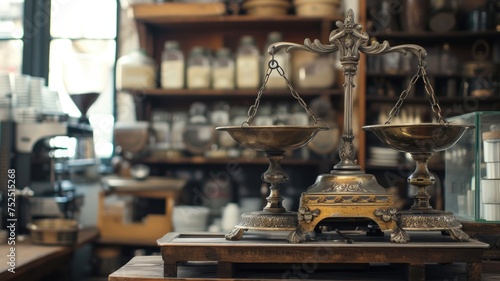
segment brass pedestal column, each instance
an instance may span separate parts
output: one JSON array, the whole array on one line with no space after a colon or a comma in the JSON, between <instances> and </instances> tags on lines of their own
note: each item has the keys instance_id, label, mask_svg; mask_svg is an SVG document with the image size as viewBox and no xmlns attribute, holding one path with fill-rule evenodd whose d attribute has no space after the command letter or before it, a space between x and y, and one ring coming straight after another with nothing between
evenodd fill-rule
<instances>
[{"instance_id":1,"label":"brass pedestal column","mask_svg":"<svg viewBox=\"0 0 500 281\"><path fill-rule=\"evenodd\" d=\"M430 196L426 191L427 187L431 186L435 183L435 179L429 171L427 167L428 160L433 153L423 152L421 153L411 153L412 158L416 161L416 168L414 172L408 179L408 183L419 188L414 196L414 203L409 210L398 212L398 224L402 229L410 231L448 231L453 240L460 241L469 241L469 236L461 230L462 226L453 213L433 209L429 202Z\"/></svg>"},{"instance_id":2,"label":"brass pedestal column","mask_svg":"<svg viewBox=\"0 0 500 281\"><path fill-rule=\"evenodd\" d=\"M224 236L228 240L240 240L246 230L261 230L265 231L269 230L276 231L289 231L295 229L298 225L296 212L290 212L285 209L282 204L283 198L280 192L280 184L288 180L288 176L281 167L281 162L284 155L284 151L276 151L272 152L267 152L266 157L269 162L269 168L262 176L263 181L270 184L270 195L266 198L267 203L262 211L248 212L241 215L239 223L229 232Z\"/></svg>"}]
</instances>

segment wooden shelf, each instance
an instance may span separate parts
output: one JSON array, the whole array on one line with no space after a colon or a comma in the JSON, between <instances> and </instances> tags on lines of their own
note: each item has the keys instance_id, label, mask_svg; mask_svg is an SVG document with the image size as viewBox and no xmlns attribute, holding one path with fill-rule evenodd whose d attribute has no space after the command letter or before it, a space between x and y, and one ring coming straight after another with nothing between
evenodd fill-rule
<instances>
[{"instance_id":1,"label":"wooden shelf","mask_svg":"<svg viewBox=\"0 0 500 281\"><path fill-rule=\"evenodd\" d=\"M187 17L220 16L225 14L226 9L224 3L215 3L165 3L143 4L136 4L132 5L134 18L139 19L150 19L172 17Z\"/></svg>"},{"instance_id":2,"label":"wooden shelf","mask_svg":"<svg viewBox=\"0 0 500 281\"><path fill-rule=\"evenodd\" d=\"M412 72L406 73L395 73L373 72L367 72L366 74L367 78L412 78L415 73L413 70ZM427 73L427 74L430 79L434 78L441 79L454 79L463 78L463 76L458 74L454 74L434 73Z\"/></svg>"},{"instance_id":3,"label":"wooden shelf","mask_svg":"<svg viewBox=\"0 0 500 281\"><path fill-rule=\"evenodd\" d=\"M481 39L496 40L500 39L500 32L492 30L490 31L475 32L469 31L453 31L444 33L432 32L407 32L399 31L391 33L369 34L370 37L375 37L378 41L385 40L410 40L424 42L441 42L453 40L456 41L467 41Z\"/></svg>"},{"instance_id":4,"label":"wooden shelf","mask_svg":"<svg viewBox=\"0 0 500 281\"><path fill-rule=\"evenodd\" d=\"M194 90L192 89L180 89L176 90L158 89L133 89L129 91L136 95L159 98L222 98L220 97L237 99L241 97L256 97L259 89L239 89L229 90L207 89ZM315 96L320 95L343 96L343 91L340 89L296 89L300 96ZM262 95L273 97L283 97L292 96L289 90L276 89L265 89Z\"/></svg>"},{"instance_id":5,"label":"wooden shelf","mask_svg":"<svg viewBox=\"0 0 500 281\"><path fill-rule=\"evenodd\" d=\"M236 16L228 15L198 16L193 15L179 16L160 16L153 14L142 13L135 16L135 20L152 25L162 25L166 24L170 25L178 23L183 25L192 23L197 24L201 23L208 24L248 23L252 24L278 23L282 24L291 23L296 23L298 24L324 22L322 21L331 22L335 22L344 18L340 17L303 17L295 15L281 15L272 17L268 16L237 15Z\"/></svg>"},{"instance_id":6,"label":"wooden shelf","mask_svg":"<svg viewBox=\"0 0 500 281\"><path fill-rule=\"evenodd\" d=\"M366 100L370 102L389 102L396 103L399 97L400 96L390 96L392 97L387 96L367 95ZM459 97L438 97L440 104L446 103L447 104L460 103L464 103L468 99L472 99L475 97L465 97L467 98ZM425 96L420 96L416 97L407 97L404 102L415 103L429 103L429 98ZM500 102L500 97L496 96L486 98L478 98L477 97L478 101L491 102Z\"/></svg>"},{"instance_id":7,"label":"wooden shelf","mask_svg":"<svg viewBox=\"0 0 500 281\"><path fill-rule=\"evenodd\" d=\"M199 156L197 157L190 157L170 158L166 159L162 158L147 158L141 159L141 162L145 164L155 164L178 165L225 165L229 163L236 163L244 165L268 165L269 163L267 159L263 157L258 157L253 159L241 158L208 158ZM316 166L327 163L326 161L316 160L310 160L287 158L285 157L282 161L282 165L305 165Z\"/></svg>"}]
</instances>

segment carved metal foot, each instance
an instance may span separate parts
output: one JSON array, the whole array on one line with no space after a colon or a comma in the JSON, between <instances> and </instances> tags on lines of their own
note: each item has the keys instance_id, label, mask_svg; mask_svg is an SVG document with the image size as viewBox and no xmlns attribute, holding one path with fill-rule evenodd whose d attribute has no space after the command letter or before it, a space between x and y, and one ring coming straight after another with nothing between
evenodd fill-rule
<instances>
[{"instance_id":1,"label":"carved metal foot","mask_svg":"<svg viewBox=\"0 0 500 281\"><path fill-rule=\"evenodd\" d=\"M456 229L450 229L448 230L452 239L456 241L469 241L470 237L464 232L460 229Z\"/></svg>"},{"instance_id":2,"label":"carved metal foot","mask_svg":"<svg viewBox=\"0 0 500 281\"><path fill-rule=\"evenodd\" d=\"M297 229L293 231L288 235L287 240L289 243L293 243L295 244L299 243L306 242L306 235L301 230Z\"/></svg>"},{"instance_id":3,"label":"carved metal foot","mask_svg":"<svg viewBox=\"0 0 500 281\"><path fill-rule=\"evenodd\" d=\"M409 235L406 232L406 231L397 226L396 226L392 232L391 235L390 241L393 243L397 243L402 244L407 243L410 239Z\"/></svg>"},{"instance_id":4,"label":"carved metal foot","mask_svg":"<svg viewBox=\"0 0 500 281\"><path fill-rule=\"evenodd\" d=\"M229 232L225 235L225 239L228 240L234 241L239 240L241 239L244 233L245 229L236 227Z\"/></svg>"}]
</instances>

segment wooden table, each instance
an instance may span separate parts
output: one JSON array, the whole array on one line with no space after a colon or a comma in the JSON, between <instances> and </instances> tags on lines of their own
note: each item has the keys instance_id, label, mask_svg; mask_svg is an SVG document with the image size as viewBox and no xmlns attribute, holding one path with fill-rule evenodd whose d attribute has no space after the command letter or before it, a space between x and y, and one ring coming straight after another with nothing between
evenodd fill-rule
<instances>
[{"instance_id":1,"label":"wooden table","mask_svg":"<svg viewBox=\"0 0 500 281\"><path fill-rule=\"evenodd\" d=\"M351 245L344 242L343 237L330 233L321 235L317 241L300 244L290 244L282 237L264 237L260 235L245 234L245 239L238 241L227 241L222 234L191 234L169 233L158 240L164 263L164 277L178 277L178 265L187 262L217 262L217 278L232 278L237 277L236 272L243 266L254 271L265 269L285 269L286 278L300 278L303 273L313 273L316 269L332 267L367 266L380 263L399 265L403 269L408 280L426 280L426 264L441 264L464 263L468 280L481 280L481 265L483 252L490 245L476 240L465 242L452 241L449 236L444 236L437 232L411 233L411 241L406 244L390 243L388 236L376 237L370 237L361 232L353 232L347 234L352 241Z\"/></svg>"},{"instance_id":2,"label":"wooden table","mask_svg":"<svg viewBox=\"0 0 500 281\"><path fill-rule=\"evenodd\" d=\"M238 278L225 279L217 278L217 266L212 263L191 263L178 265L178 277L163 277L163 261L161 256L136 256L130 260L127 264L113 273L108 277L108 281L161 281L174 280L178 281L211 280L227 281L232 280L243 280L247 281L258 280L281 281L286 280L287 276L280 272L263 269L259 270L242 270L238 272ZM405 280L395 267L385 264L381 264L361 268L343 267L345 268L319 271L312 274L303 271L300 276L294 276L298 280L306 280L310 281L317 280L361 280L396 281ZM425 280L466 280L466 266L462 263L456 263L452 264L431 264L426 266L426 271ZM483 281L499 281L500 274L493 274L483 273L481 277Z\"/></svg>"},{"instance_id":3,"label":"wooden table","mask_svg":"<svg viewBox=\"0 0 500 281\"><path fill-rule=\"evenodd\" d=\"M462 230L468 234L471 237L482 242L489 244L490 248L484 251L483 256L483 260L482 264L483 272L489 272L496 273L500 274L500 223L482 222L460 221L463 226Z\"/></svg>"},{"instance_id":4,"label":"wooden table","mask_svg":"<svg viewBox=\"0 0 500 281\"><path fill-rule=\"evenodd\" d=\"M57 246L39 245L31 243L29 239L25 241L16 241L15 250L15 273L9 272L8 256L11 246L4 244L0 244L0 280L4 281L11 280L36 280L53 272L62 268L70 262L74 251L85 244L91 242L97 238L99 234L97 228L85 228L80 231L78 235L78 240L76 244L71 246Z\"/></svg>"}]
</instances>

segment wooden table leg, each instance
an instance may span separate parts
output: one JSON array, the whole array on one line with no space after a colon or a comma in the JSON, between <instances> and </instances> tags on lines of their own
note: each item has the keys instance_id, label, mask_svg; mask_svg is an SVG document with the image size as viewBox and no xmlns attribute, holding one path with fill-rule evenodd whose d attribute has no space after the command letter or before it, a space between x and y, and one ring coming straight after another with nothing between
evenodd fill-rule
<instances>
[{"instance_id":1,"label":"wooden table leg","mask_svg":"<svg viewBox=\"0 0 500 281\"><path fill-rule=\"evenodd\" d=\"M466 266L467 280L472 281L480 281L481 279L482 265L479 261L478 263L467 263Z\"/></svg>"},{"instance_id":2,"label":"wooden table leg","mask_svg":"<svg viewBox=\"0 0 500 281\"><path fill-rule=\"evenodd\" d=\"M165 262L164 260L164 277L177 277L177 270L178 262Z\"/></svg>"},{"instance_id":3,"label":"wooden table leg","mask_svg":"<svg viewBox=\"0 0 500 281\"><path fill-rule=\"evenodd\" d=\"M218 278L232 278L234 273L234 264L230 262L219 261L217 267L217 274Z\"/></svg>"},{"instance_id":4,"label":"wooden table leg","mask_svg":"<svg viewBox=\"0 0 500 281\"><path fill-rule=\"evenodd\" d=\"M425 281L425 264L408 264L408 271L407 280L412 281Z\"/></svg>"}]
</instances>

